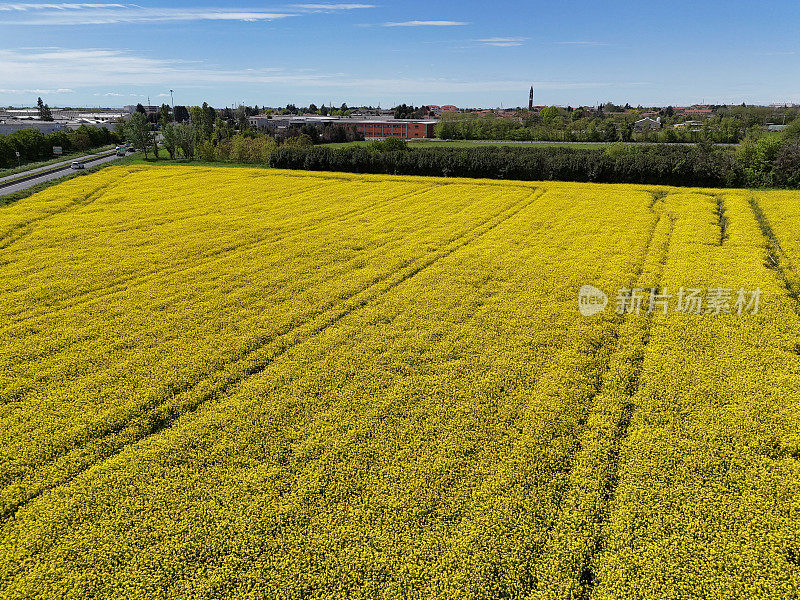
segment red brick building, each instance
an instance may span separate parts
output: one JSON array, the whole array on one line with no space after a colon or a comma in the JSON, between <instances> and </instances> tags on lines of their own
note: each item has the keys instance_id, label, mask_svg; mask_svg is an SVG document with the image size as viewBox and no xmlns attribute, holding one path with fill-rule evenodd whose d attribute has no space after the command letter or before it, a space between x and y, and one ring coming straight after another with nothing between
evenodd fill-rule
<instances>
[{"instance_id":1,"label":"red brick building","mask_svg":"<svg viewBox=\"0 0 800 600\"><path fill-rule=\"evenodd\" d=\"M366 139L373 138L377 138L396 137L406 139L430 138L434 137L434 129L435 121L401 121L397 120L375 121L364 120L352 122L358 132L362 133Z\"/></svg>"}]
</instances>

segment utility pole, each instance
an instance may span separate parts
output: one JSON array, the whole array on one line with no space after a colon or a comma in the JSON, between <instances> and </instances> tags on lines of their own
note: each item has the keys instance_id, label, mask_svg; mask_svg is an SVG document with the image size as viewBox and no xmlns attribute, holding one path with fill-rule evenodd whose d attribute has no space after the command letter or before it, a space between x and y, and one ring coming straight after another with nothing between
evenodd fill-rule
<instances>
[{"instance_id":1,"label":"utility pole","mask_svg":"<svg viewBox=\"0 0 800 600\"><path fill-rule=\"evenodd\" d=\"M173 94L174 90L170 89L171 102L172 108L172 119L170 120L174 121L174 99Z\"/></svg>"}]
</instances>

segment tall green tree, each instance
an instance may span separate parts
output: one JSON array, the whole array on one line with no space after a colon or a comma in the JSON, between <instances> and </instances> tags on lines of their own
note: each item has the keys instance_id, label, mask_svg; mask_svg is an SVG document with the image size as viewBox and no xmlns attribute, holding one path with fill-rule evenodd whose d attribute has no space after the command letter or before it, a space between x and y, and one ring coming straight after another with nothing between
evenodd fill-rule
<instances>
[{"instance_id":1,"label":"tall green tree","mask_svg":"<svg viewBox=\"0 0 800 600\"><path fill-rule=\"evenodd\" d=\"M539 115L541 121L545 124L549 124L553 123L555 119L559 116L559 111L557 107L553 106L549 106L544 108L540 110Z\"/></svg>"},{"instance_id":2,"label":"tall green tree","mask_svg":"<svg viewBox=\"0 0 800 600\"><path fill-rule=\"evenodd\" d=\"M137 111L131 117L127 123L125 129L126 139L133 144L135 148L142 150L147 158L152 140L150 125L145 115Z\"/></svg>"},{"instance_id":3,"label":"tall green tree","mask_svg":"<svg viewBox=\"0 0 800 600\"><path fill-rule=\"evenodd\" d=\"M163 138L163 146L167 151L171 159L175 159L179 141L177 129L178 126L173 123L168 123L162 128Z\"/></svg>"},{"instance_id":4,"label":"tall green tree","mask_svg":"<svg viewBox=\"0 0 800 600\"><path fill-rule=\"evenodd\" d=\"M189 109L191 119L194 129L197 147L199 147L200 143L211 140L214 132L214 124L216 117L216 111L204 101L202 107L194 106Z\"/></svg>"},{"instance_id":5,"label":"tall green tree","mask_svg":"<svg viewBox=\"0 0 800 600\"><path fill-rule=\"evenodd\" d=\"M235 111L235 124L236 128L241 132L248 130L250 128L246 106L240 105Z\"/></svg>"},{"instance_id":6,"label":"tall green tree","mask_svg":"<svg viewBox=\"0 0 800 600\"><path fill-rule=\"evenodd\" d=\"M52 121L54 120L50 109L48 105L44 103L40 96L37 101L38 115L40 120L45 121Z\"/></svg>"},{"instance_id":7,"label":"tall green tree","mask_svg":"<svg viewBox=\"0 0 800 600\"><path fill-rule=\"evenodd\" d=\"M163 102L159 110L159 124L162 129L170 122L170 109L168 105Z\"/></svg>"},{"instance_id":8,"label":"tall green tree","mask_svg":"<svg viewBox=\"0 0 800 600\"><path fill-rule=\"evenodd\" d=\"M181 105L174 106L174 118L175 122L180 122L178 123L184 122L190 120L190 115L188 110L185 106Z\"/></svg>"},{"instance_id":9,"label":"tall green tree","mask_svg":"<svg viewBox=\"0 0 800 600\"><path fill-rule=\"evenodd\" d=\"M188 160L193 160L195 152L195 142L196 134L194 125L190 123L183 123L175 125L175 133L177 146L181 151L184 157Z\"/></svg>"}]
</instances>

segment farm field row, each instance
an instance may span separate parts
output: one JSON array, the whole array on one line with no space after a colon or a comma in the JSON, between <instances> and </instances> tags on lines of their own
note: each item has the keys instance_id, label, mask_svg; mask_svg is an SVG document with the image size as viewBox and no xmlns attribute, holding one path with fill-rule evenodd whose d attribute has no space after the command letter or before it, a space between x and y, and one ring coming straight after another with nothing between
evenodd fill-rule
<instances>
[{"instance_id":1,"label":"farm field row","mask_svg":"<svg viewBox=\"0 0 800 600\"><path fill-rule=\"evenodd\" d=\"M0 585L5 597L302 598L662 598L795 597L800 569L800 287L799 193L382 176L237 168L132 165L77 178L0 209L0 256L4 272L0 298ZM731 289L730 312L686 314L674 310L616 314L617 290L631 288L677 294L679 288ZM578 313L578 290L588 283L608 293L607 310L587 318ZM761 291L759 308L736 313L736 289Z\"/></svg>"}]
</instances>

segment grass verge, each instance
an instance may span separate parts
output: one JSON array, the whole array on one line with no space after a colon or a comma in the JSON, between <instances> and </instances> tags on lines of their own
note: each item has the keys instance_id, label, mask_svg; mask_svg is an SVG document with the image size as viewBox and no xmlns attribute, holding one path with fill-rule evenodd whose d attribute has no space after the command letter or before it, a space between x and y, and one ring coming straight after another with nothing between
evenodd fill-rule
<instances>
[{"instance_id":1,"label":"grass verge","mask_svg":"<svg viewBox=\"0 0 800 600\"><path fill-rule=\"evenodd\" d=\"M24 163L17 167L8 168L4 169L0 169L0 177L4 177L55 164L68 161L85 156L111 150L116 146L114 145L106 145L100 147L94 148L84 151L65 154L46 161L32 162Z\"/></svg>"}]
</instances>

